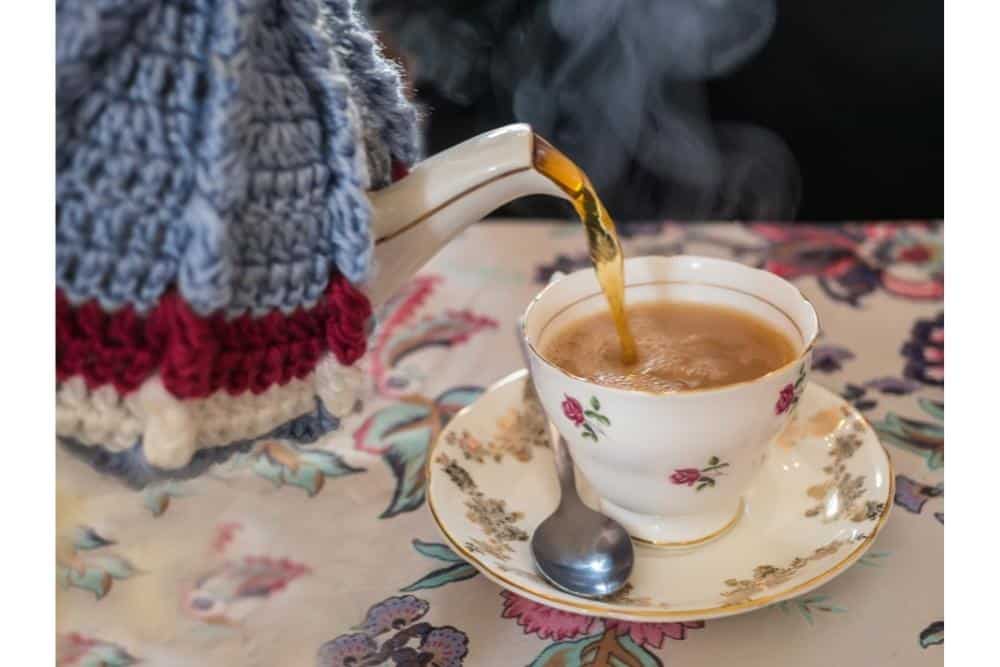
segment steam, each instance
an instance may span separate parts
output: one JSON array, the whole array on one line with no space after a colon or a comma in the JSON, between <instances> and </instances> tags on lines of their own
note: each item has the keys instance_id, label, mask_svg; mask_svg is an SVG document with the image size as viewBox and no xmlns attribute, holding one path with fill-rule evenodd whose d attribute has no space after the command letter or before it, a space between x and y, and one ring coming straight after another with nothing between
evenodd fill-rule
<instances>
[{"instance_id":1,"label":"steam","mask_svg":"<svg viewBox=\"0 0 1000 667\"><path fill-rule=\"evenodd\" d=\"M776 21L775 0L558 0L471 2L392 0L369 0L376 17L395 19L390 29L418 62L417 77L434 84L441 93L463 104L490 94L497 104L507 104L514 118L528 123L585 169L613 213L620 218L788 219L795 216L802 188L796 163L785 143L770 130L737 123L716 124L711 120L705 93L705 82L740 67L767 42Z\"/></svg>"}]
</instances>

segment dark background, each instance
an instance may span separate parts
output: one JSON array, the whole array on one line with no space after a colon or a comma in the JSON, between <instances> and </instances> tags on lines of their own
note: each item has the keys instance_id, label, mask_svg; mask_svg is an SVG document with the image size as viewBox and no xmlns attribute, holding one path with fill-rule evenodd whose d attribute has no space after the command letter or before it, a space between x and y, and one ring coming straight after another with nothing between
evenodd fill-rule
<instances>
[{"instance_id":1,"label":"dark background","mask_svg":"<svg viewBox=\"0 0 1000 667\"><path fill-rule=\"evenodd\" d=\"M770 217L815 221L928 218L943 218L943 3L929 0L885 2L777 0L777 19L768 41L733 72L701 82L695 98L710 121L749 123L773 131L793 155L800 181L795 202L774 208L745 203L730 206L695 204L666 177L633 168L624 179L597 185L613 214L630 219L665 217L684 219ZM434 153L490 128L518 120L508 91L489 80L488 73L506 65L505 60L519 60L510 70L524 70L533 60L544 61L559 52L558 42L545 32L545 0L476 2L471 0L369 0L366 8L392 54L403 60L426 116L426 153ZM501 211L508 215L565 215L565 209L540 198L519 201ZM587 170L600 169L569 141L552 140ZM516 30L541 37L523 39L519 50L504 49L504 44Z\"/></svg>"},{"instance_id":2,"label":"dark background","mask_svg":"<svg viewBox=\"0 0 1000 667\"><path fill-rule=\"evenodd\" d=\"M779 2L778 22L772 38L748 65L727 78L708 84L713 116L743 118L774 129L785 139L799 162L803 180L803 195L799 218L815 220L921 218L943 218L944 135L943 130L943 3L923 0L908 2Z\"/></svg>"}]
</instances>

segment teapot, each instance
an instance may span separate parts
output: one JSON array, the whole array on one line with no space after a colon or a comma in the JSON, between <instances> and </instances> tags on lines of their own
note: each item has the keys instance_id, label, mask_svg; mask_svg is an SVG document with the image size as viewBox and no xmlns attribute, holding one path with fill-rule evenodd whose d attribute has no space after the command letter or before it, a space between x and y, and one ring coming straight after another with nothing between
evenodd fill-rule
<instances>
[{"instance_id":1,"label":"teapot","mask_svg":"<svg viewBox=\"0 0 1000 667\"><path fill-rule=\"evenodd\" d=\"M271 459L299 456L281 443L310 444L334 429L353 408L362 380L355 364L365 351L374 309L463 228L517 196L533 194L565 195L534 166L546 145L524 124L494 130L424 161L397 179L419 156L417 111L405 96L398 69L385 60L351 0L308 0L289 10L280 3L226 2L183 4L160 1L81 12L74 2L58 4L56 51L56 433L61 445L103 471L138 486L166 477L191 477L238 452L265 450Z\"/></svg>"},{"instance_id":2,"label":"teapot","mask_svg":"<svg viewBox=\"0 0 1000 667\"><path fill-rule=\"evenodd\" d=\"M530 195L549 195L568 199L568 195L548 177L536 168L536 146L541 141L527 124L514 124L489 131L446 150L416 165L407 176L387 187L369 194L373 215L375 276L362 288L374 305L383 303L448 242L468 226L498 208L517 198Z\"/></svg>"},{"instance_id":3,"label":"teapot","mask_svg":"<svg viewBox=\"0 0 1000 667\"><path fill-rule=\"evenodd\" d=\"M535 166L540 148L552 149L524 123L491 130L417 164L405 177L368 195L372 212L374 271L366 282L356 287L338 274L330 282L326 299L313 309L253 316L199 315L174 294L168 293L144 320L130 308L104 310L95 302L74 305L57 292L57 437L63 446L99 469L138 487L166 478L195 476L235 453L275 446L272 438L289 437L307 443L337 427L338 419L351 411L364 384L361 372L351 366L364 350L373 308L385 302L452 238L490 212L518 197L539 194L570 198Z\"/></svg>"}]
</instances>

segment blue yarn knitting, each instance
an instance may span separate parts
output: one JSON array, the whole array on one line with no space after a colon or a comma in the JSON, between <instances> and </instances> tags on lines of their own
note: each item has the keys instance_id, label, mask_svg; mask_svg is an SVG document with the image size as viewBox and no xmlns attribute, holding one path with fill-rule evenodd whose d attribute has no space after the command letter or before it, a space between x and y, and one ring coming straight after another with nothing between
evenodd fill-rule
<instances>
[{"instance_id":1,"label":"blue yarn knitting","mask_svg":"<svg viewBox=\"0 0 1000 667\"><path fill-rule=\"evenodd\" d=\"M173 284L200 315L222 309L231 315L313 306L336 269L356 283L365 279L371 260L370 212L364 190L388 183L391 158L411 163L418 153L415 112L402 95L398 70L381 56L347 0L63 0L57 4L57 284L74 303L96 298L108 311L130 304L143 313Z\"/></svg>"}]
</instances>

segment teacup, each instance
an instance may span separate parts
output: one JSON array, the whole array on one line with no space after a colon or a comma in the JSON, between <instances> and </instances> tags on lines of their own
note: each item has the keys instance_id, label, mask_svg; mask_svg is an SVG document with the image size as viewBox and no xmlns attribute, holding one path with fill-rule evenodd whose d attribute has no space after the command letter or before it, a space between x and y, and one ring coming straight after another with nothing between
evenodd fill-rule
<instances>
[{"instance_id":1,"label":"teacup","mask_svg":"<svg viewBox=\"0 0 1000 667\"><path fill-rule=\"evenodd\" d=\"M724 305L758 316L782 332L794 345L798 354L792 362L753 380L707 389L655 394L637 390L606 387L580 378L550 363L540 353L548 339L569 323L608 307L592 268L581 270L550 283L531 301L523 317L522 332L528 347L531 370L542 405L565 439L576 465L597 496L601 511L620 522L635 540L661 546L688 546L704 543L724 533L740 517L744 496L766 458L770 443L789 421L808 380L811 351L820 328L815 310L796 287L776 275L731 261L693 256L631 258L625 262L626 303L667 300Z\"/></svg>"}]
</instances>

